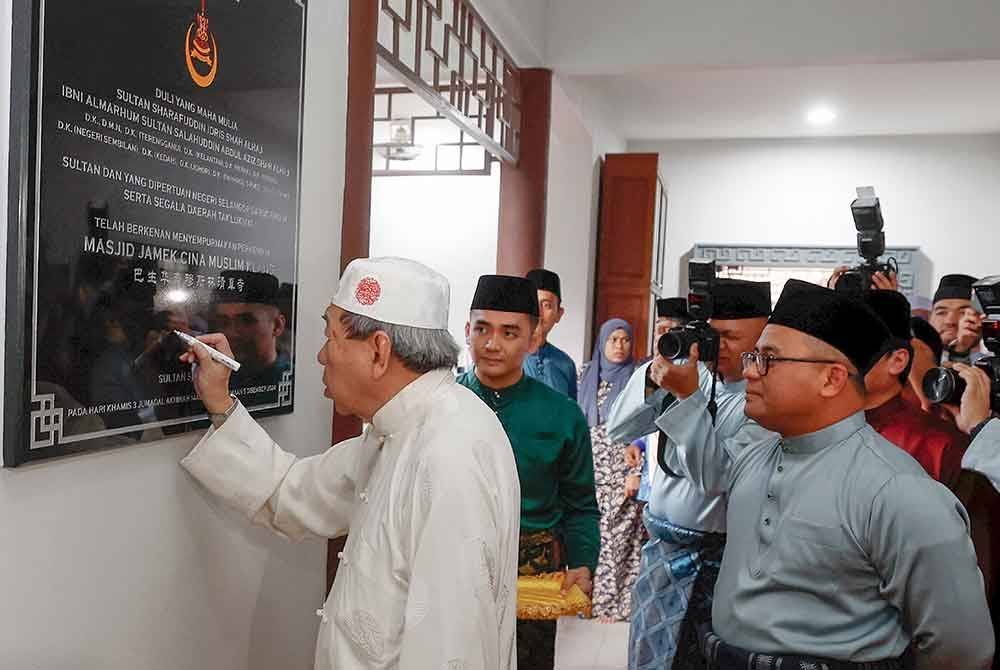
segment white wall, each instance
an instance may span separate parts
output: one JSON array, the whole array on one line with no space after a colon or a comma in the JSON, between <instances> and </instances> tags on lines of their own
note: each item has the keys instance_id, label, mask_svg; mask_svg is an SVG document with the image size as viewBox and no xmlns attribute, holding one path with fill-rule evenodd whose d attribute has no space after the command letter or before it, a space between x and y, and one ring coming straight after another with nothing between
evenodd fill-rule
<instances>
[{"instance_id":1,"label":"white wall","mask_svg":"<svg viewBox=\"0 0 1000 670\"><path fill-rule=\"evenodd\" d=\"M593 138L593 156L595 160L609 153L620 153L626 151L627 143L622 131L621 109L609 105L600 87L594 86L589 79L582 77L569 77L557 72L554 78L554 86L558 85L568 104Z\"/></svg>"},{"instance_id":2,"label":"white wall","mask_svg":"<svg viewBox=\"0 0 1000 670\"><path fill-rule=\"evenodd\" d=\"M196 440L193 436L0 472L0 667L22 670L262 670L311 668L317 627L316 609L323 601L325 578L325 542L292 545L269 535L212 501L176 464ZM298 361L295 414L265 421L266 427L282 445L303 456L321 451L330 442L331 406L321 395L321 374L312 357L323 341L318 314L327 303L336 283L343 182L343 143L346 106L346 2L310 3L309 12L299 303ZM1 155L6 153L9 61L10 3L3 3L0 84Z\"/></svg>"},{"instance_id":3,"label":"white wall","mask_svg":"<svg viewBox=\"0 0 1000 670\"><path fill-rule=\"evenodd\" d=\"M556 75L553 79L545 247L545 267L560 274L566 315L550 336L552 343L564 350L579 364L589 359L593 344L591 326L594 291L595 258L601 161L604 154L624 151L625 145L605 120L605 116L589 92Z\"/></svg>"},{"instance_id":4,"label":"white wall","mask_svg":"<svg viewBox=\"0 0 1000 670\"><path fill-rule=\"evenodd\" d=\"M460 345L465 343L464 329L468 319L469 310L479 275L496 273L497 244L499 213L499 166L495 165L490 176L403 176L377 177L373 178L371 217L370 256L401 256L424 263L447 277L451 286L449 329Z\"/></svg>"},{"instance_id":5,"label":"white wall","mask_svg":"<svg viewBox=\"0 0 1000 670\"><path fill-rule=\"evenodd\" d=\"M933 263L933 276L918 281L922 293L929 294L943 273L965 272L979 276L1000 273L1000 135L956 135L779 140L642 142L631 143L628 150L658 152L669 199L666 242L668 292L676 292L682 270L678 260L697 243L838 245L854 245L855 233L849 207L856 185L874 185L882 203L888 246L919 246Z\"/></svg>"},{"instance_id":6,"label":"white wall","mask_svg":"<svg viewBox=\"0 0 1000 670\"><path fill-rule=\"evenodd\" d=\"M566 313L562 321L551 333L550 341L565 351L579 364L589 357L588 328L592 311L593 293L594 251L596 235L596 201L593 197L595 164L592 136L563 90L558 79L554 78L552 89L552 113L549 152L549 170L546 209L545 267L561 275L562 303Z\"/></svg>"}]
</instances>

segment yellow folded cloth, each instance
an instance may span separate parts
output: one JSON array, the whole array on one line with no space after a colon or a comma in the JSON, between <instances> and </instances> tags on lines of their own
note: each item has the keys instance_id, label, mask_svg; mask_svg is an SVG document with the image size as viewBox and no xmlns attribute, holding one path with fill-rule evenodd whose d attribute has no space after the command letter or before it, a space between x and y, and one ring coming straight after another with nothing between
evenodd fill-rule
<instances>
[{"instance_id":1,"label":"yellow folded cloth","mask_svg":"<svg viewBox=\"0 0 1000 670\"><path fill-rule=\"evenodd\" d=\"M589 618L591 614L591 601L575 583L564 596L560 593L564 574L556 572L530 576L519 576L517 588L517 618L525 620L554 620L560 617L580 615Z\"/></svg>"}]
</instances>

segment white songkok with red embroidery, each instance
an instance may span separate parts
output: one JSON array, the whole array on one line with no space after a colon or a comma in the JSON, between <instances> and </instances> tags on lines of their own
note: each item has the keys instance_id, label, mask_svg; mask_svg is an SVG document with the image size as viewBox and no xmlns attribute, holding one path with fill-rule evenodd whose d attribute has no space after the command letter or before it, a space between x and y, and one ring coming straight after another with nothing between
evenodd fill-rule
<instances>
[{"instance_id":1,"label":"white songkok with red embroidery","mask_svg":"<svg viewBox=\"0 0 1000 670\"><path fill-rule=\"evenodd\" d=\"M447 330L449 312L450 288L447 278L426 266L410 259L390 257L354 259L345 270L332 304L348 312L390 324L426 329Z\"/></svg>"}]
</instances>

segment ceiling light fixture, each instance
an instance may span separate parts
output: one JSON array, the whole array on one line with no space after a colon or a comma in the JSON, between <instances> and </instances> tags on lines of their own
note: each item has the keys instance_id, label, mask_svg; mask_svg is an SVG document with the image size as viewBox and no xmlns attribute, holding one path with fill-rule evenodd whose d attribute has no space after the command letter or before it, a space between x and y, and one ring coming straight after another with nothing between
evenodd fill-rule
<instances>
[{"instance_id":1,"label":"ceiling light fixture","mask_svg":"<svg viewBox=\"0 0 1000 670\"><path fill-rule=\"evenodd\" d=\"M405 119L394 119L389 122L389 128L390 142L374 144L373 147L377 153L390 160L407 161L416 159L422 153L422 146L414 143L411 120Z\"/></svg>"},{"instance_id":2,"label":"ceiling light fixture","mask_svg":"<svg viewBox=\"0 0 1000 670\"><path fill-rule=\"evenodd\" d=\"M824 126L830 124L837 119L837 114L832 108L825 106L817 106L808 111L807 120L811 125L818 126Z\"/></svg>"}]
</instances>

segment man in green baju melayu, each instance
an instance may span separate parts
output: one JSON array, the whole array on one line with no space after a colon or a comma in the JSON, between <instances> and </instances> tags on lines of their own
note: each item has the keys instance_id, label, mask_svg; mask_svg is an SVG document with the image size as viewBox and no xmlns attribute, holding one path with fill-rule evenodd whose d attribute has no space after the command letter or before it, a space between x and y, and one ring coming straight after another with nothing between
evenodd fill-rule
<instances>
[{"instance_id":1,"label":"man in green baju melayu","mask_svg":"<svg viewBox=\"0 0 1000 670\"><path fill-rule=\"evenodd\" d=\"M474 392L496 413L513 447L521 488L521 502L519 575L531 575L566 569L562 590L576 584L589 596L599 551L599 514L595 494L592 452L588 425L578 405L567 396L524 374L522 365L530 350L539 315L535 284L521 277L486 275L479 280L466 329L467 339L475 367L460 377L459 382ZM554 661L555 621L517 621L518 667L522 670L552 670Z\"/></svg>"}]
</instances>

